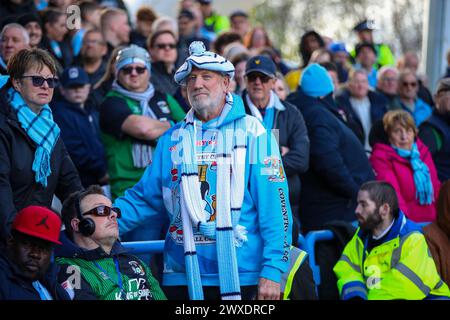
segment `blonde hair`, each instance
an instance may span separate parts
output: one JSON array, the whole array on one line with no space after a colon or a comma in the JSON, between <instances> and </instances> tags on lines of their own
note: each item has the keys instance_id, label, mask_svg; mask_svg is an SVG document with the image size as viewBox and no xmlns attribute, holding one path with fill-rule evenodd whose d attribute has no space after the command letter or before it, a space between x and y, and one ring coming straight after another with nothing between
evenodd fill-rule
<instances>
[{"instance_id":1,"label":"blonde hair","mask_svg":"<svg viewBox=\"0 0 450 320\"><path fill-rule=\"evenodd\" d=\"M406 129L411 129L414 131L414 135L416 138L418 131L415 122L412 116L407 111L401 110L393 110L386 113L383 118L383 124L384 130L389 137L395 125L399 124Z\"/></svg>"}]
</instances>

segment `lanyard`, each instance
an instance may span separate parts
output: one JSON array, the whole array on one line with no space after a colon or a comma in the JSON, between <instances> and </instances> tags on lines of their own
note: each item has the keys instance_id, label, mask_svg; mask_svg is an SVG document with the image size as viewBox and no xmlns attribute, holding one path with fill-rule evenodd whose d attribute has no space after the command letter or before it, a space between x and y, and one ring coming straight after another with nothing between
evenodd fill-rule
<instances>
[{"instance_id":1,"label":"lanyard","mask_svg":"<svg viewBox=\"0 0 450 320\"><path fill-rule=\"evenodd\" d=\"M108 272L103 268L95 261L94 263L95 265L107 278L109 280L116 286L120 289L121 294L125 294L124 295L126 301L126 293L124 289L123 288L123 284L119 267L119 262L117 258L114 258L115 267L118 279L117 282L113 280Z\"/></svg>"}]
</instances>

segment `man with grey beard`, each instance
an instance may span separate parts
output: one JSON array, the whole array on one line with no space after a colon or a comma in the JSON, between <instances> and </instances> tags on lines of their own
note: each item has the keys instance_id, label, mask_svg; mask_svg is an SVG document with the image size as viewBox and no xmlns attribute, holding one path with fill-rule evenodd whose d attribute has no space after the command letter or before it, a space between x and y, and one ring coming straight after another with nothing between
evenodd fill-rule
<instances>
[{"instance_id":1,"label":"man with grey beard","mask_svg":"<svg viewBox=\"0 0 450 320\"><path fill-rule=\"evenodd\" d=\"M163 289L169 299L215 299L232 300L246 299L279 300L281 291L281 276L289 267L292 216L289 202L287 182L276 140L255 117L247 115L241 98L230 93L230 82L234 74L234 66L221 56L206 50L203 42L193 42L190 46L190 55L175 74L175 82L187 87L187 96L192 107L184 119L160 137L152 162L137 185L126 191L124 196L117 199L114 204L124 212L118 227L121 233L132 230L145 221L158 221L161 216L167 216L171 219L165 240Z\"/></svg>"}]
</instances>

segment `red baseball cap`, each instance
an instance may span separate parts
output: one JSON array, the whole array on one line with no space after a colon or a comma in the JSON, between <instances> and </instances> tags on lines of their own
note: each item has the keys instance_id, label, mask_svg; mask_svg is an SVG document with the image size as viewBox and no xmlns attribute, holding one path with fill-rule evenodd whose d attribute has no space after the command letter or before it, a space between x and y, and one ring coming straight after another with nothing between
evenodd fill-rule
<instances>
[{"instance_id":1,"label":"red baseball cap","mask_svg":"<svg viewBox=\"0 0 450 320\"><path fill-rule=\"evenodd\" d=\"M49 209L41 206L29 206L19 211L14 220L12 226L13 229L27 235L48 241L53 243L60 244L59 237L62 222L60 218L56 213Z\"/></svg>"}]
</instances>

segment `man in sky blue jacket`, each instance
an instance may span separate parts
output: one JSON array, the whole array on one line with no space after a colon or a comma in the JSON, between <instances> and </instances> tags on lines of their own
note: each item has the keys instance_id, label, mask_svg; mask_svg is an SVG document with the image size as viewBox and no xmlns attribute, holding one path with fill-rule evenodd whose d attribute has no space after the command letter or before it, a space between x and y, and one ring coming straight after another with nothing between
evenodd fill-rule
<instances>
[{"instance_id":1,"label":"man in sky blue jacket","mask_svg":"<svg viewBox=\"0 0 450 320\"><path fill-rule=\"evenodd\" d=\"M288 269L292 218L286 177L275 138L265 129L261 122L252 116L246 115L242 99L229 93L229 85L234 73L234 66L222 57L206 50L202 42L193 42L190 47L190 55L174 75L177 83L187 86L188 97L192 107L184 119L160 138L151 164L138 184L116 200L115 205L121 208L123 214L119 227L121 233L130 231L144 221L159 220L160 215L169 215L171 222L165 239L163 284L168 299L280 299L280 276Z\"/></svg>"}]
</instances>

